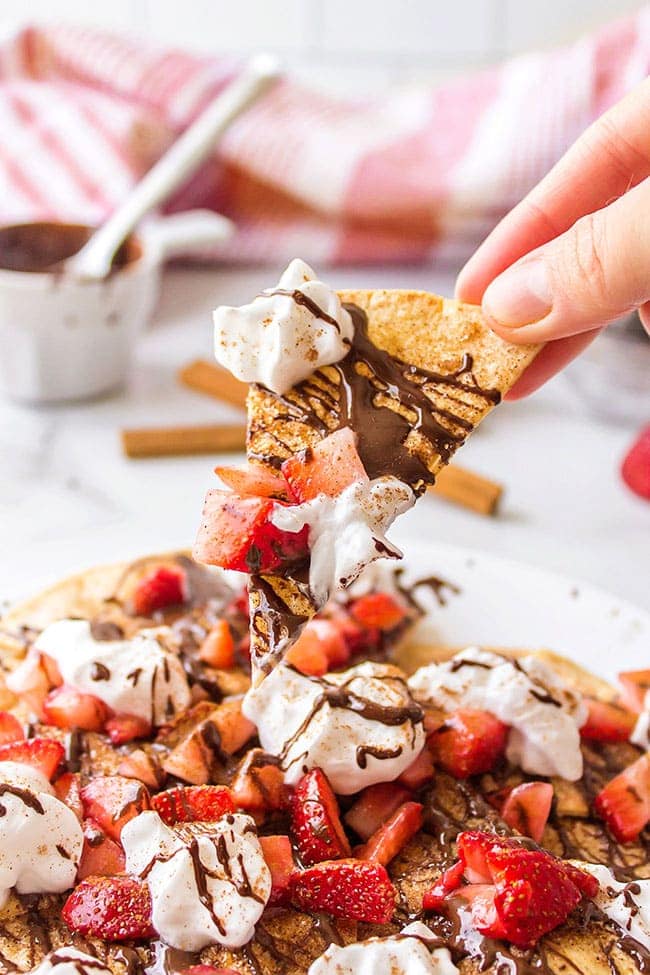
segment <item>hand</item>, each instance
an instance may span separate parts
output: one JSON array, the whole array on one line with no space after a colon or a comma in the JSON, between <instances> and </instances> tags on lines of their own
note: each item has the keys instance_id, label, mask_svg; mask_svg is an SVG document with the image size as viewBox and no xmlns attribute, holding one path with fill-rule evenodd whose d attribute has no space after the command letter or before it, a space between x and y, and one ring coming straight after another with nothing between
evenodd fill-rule
<instances>
[{"instance_id":1,"label":"hand","mask_svg":"<svg viewBox=\"0 0 650 975\"><path fill-rule=\"evenodd\" d=\"M638 307L643 324L650 333L650 110L650 78L590 126L547 176L503 219L461 271L455 288L458 299L481 304L491 327L508 342L548 342L507 397L513 399L530 394L581 352L605 325Z\"/></svg>"}]
</instances>

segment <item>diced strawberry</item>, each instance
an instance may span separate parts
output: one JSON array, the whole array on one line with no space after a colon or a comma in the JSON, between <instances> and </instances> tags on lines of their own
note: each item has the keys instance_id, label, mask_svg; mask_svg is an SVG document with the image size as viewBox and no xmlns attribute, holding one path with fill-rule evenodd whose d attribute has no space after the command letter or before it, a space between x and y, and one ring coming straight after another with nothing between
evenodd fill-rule
<instances>
[{"instance_id":1,"label":"diced strawberry","mask_svg":"<svg viewBox=\"0 0 650 975\"><path fill-rule=\"evenodd\" d=\"M331 619L312 619L304 628L299 637L286 653L285 660L302 673L312 676L321 676L334 667L339 667L347 663L350 653L339 625Z\"/></svg>"},{"instance_id":2,"label":"diced strawberry","mask_svg":"<svg viewBox=\"0 0 650 975\"><path fill-rule=\"evenodd\" d=\"M650 690L650 670L642 670L623 672L618 675L618 679L622 687L622 703L634 712L638 713L644 710L645 704L646 696Z\"/></svg>"},{"instance_id":3,"label":"diced strawberry","mask_svg":"<svg viewBox=\"0 0 650 975\"><path fill-rule=\"evenodd\" d=\"M372 592L353 600L349 607L352 617L365 627L370 628L376 627L382 631L390 631L405 619L407 612L404 606L393 596L387 593L379 592Z\"/></svg>"},{"instance_id":4,"label":"diced strawberry","mask_svg":"<svg viewBox=\"0 0 650 975\"><path fill-rule=\"evenodd\" d=\"M508 795L501 810L501 816L506 824L520 833L533 839L537 844L541 841L550 812L553 798L553 786L548 782L527 782L513 788Z\"/></svg>"},{"instance_id":5,"label":"diced strawberry","mask_svg":"<svg viewBox=\"0 0 650 975\"><path fill-rule=\"evenodd\" d=\"M57 778L53 785L57 798L72 810L80 821L83 819L83 807L80 792L81 787L80 782L80 777L78 773L65 772Z\"/></svg>"},{"instance_id":6,"label":"diced strawberry","mask_svg":"<svg viewBox=\"0 0 650 975\"><path fill-rule=\"evenodd\" d=\"M151 807L148 790L137 780L117 775L93 778L81 791L81 796L85 817L95 820L101 829L114 839L119 840L122 828L135 816Z\"/></svg>"},{"instance_id":7,"label":"diced strawberry","mask_svg":"<svg viewBox=\"0 0 650 975\"><path fill-rule=\"evenodd\" d=\"M242 712L242 697L224 699L214 711L209 719L216 728L219 736L219 744L222 751L229 755L236 753L257 733L256 727Z\"/></svg>"},{"instance_id":8,"label":"diced strawberry","mask_svg":"<svg viewBox=\"0 0 650 975\"><path fill-rule=\"evenodd\" d=\"M332 916L378 924L387 924L393 917L397 893L385 869L381 864L350 858L319 863L302 871L295 872L290 883L291 898L294 905L301 910L316 913L322 911Z\"/></svg>"},{"instance_id":9,"label":"diced strawberry","mask_svg":"<svg viewBox=\"0 0 650 975\"><path fill-rule=\"evenodd\" d=\"M617 704L590 698L583 698L589 710L587 720L579 731L583 739L605 742L619 742L628 741L636 723L637 715Z\"/></svg>"},{"instance_id":10,"label":"diced strawberry","mask_svg":"<svg viewBox=\"0 0 650 975\"><path fill-rule=\"evenodd\" d=\"M132 595L132 606L134 614L140 616L149 616L158 610L164 609L170 606L182 604L186 598L186 577L184 572L180 567L160 566L139 580Z\"/></svg>"},{"instance_id":11,"label":"diced strawberry","mask_svg":"<svg viewBox=\"0 0 650 975\"><path fill-rule=\"evenodd\" d=\"M120 844L106 834L95 821L89 818L84 821L83 826L84 842L77 874L77 881L81 881L90 876L113 876L125 873L125 854Z\"/></svg>"},{"instance_id":12,"label":"diced strawberry","mask_svg":"<svg viewBox=\"0 0 650 975\"><path fill-rule=\"evenodd\" d=\"M83 935L99 938L103 941L119 941L154 937L156 933L151 921L151 900L148 886L141 881L125 876L121 877L91 877L81 882L69 896L62 910L62 917L70 929Z\"/></svg>"},{"instance_id":13,"label":"diced strawberry","mask_svg":"<svg viewBox=\"0 0 650 975\"><path fill-rule=\"evenodd\" d=\"M410 766L399 776L397 781L407 788L416 791L432 781L434 777L434 770L432 754L428 748L424 748Z\"/></svg>"},{"instance_id":14,"label":"diced strawberry","mask_svg":"<svg viewBox=\"0 0 650 975\"><path fill-rule=\"evenodd\" d=\"M621 469L622 478L630 489L641 498L650 500L650 424L642 429L637 439L629 450L624 459Z\"/></svg>"},{"instance_id":15,"label":"diced strawberry","mask_svg":"<svg viewBox=\"0 0 650 975\"><path fill-rule=\"evenodd\" d=\"M98 732L102 730L111 712L105 703L97 697L79 691L73 687L63 685L49 692L42 705L45 723L64 729L79 730Z\"/></svg>"},{"instance_id":16,"label":"diced strawberry","mask_svg":"<svg viewBox=\"0 0 650 975\"><path fill-rule=\"evenodd\" d=\"M194 558L201 562L248 573L271 572L305 557L308 552L308 525L294 533L277 528L271 521L274 510L283 503L266 498L248 497L211 489L206 496L202 519L193 551Z\"/></svg>"},{"instance_id":17,"label":"diced strawberry","mask_svg":"<svg viewBox=\"0 0 650 975\"><path fill-rule=\"evenodd\" d=\"M223 483L234 493L243 496L265 497L284 500L288 500L288 485L283 475L265 466L250 463L242 466L217 466L214 471Z\"/></svg>"},{"instance_id":18,"label":"diced strawberry","mask_svg":"<svg viewBox=\"0 0 650 975\"><path fill-rule=\"evenodd\" d=\"M286 479L295 498L300 502L308 501L322 494L334 497L356 481L368 481L368 476L356 448L356 436L350 427L345 427L328 436L314 446L287 460L282 465L282 473Z\"/></svg>"},{"instance_id":19,"label":"diced strawberry","mask_svg":"<svg viewBox=\"0 0 650 975\"><path fill-rule=\"evenodd\" d=\"M35 738L0 745L0 761L21 762L31 766L44 774L46 778L51 780L65 756L65 750L61 743L52 739L42 738Z\"/></svg>"},{"instance_id":20,"label":"diced strawberry","mask_svg":"<svg viewBox=\"0 0 650 975\"><path fill-rule=\"evenodd\" d=\"M12 713L4 711L0 711L0 745L2 745L25 739L23 727L16 717Z\"/></svg>"},{"instance_id":21,"label":"diced strawberry","mask_svg":"<svg viewBox=\"0 0 650 975\"><path fill-rule=\"evenodd\" d=\"M123 757L117 767L117 773L124 777L138 780L151 789L159 789L164 782L165 775L158 762L142 749L136 749Z\"/></svg>"},{"instance_id":22,"label":"diced strawberry","mask_svg":"<svg viewBox=\"0 0 650 975\"><path fill-rule=\"evenodd\" d=\"M612 834L621 844L635 840L641 831L650 821L650 753L646 753L608 783L595 798L594 805L597 813L603 818Z\"/></svg>"},{"instance_id":23,"label":"diced strawberry","mask_svg":"<svg viewBox=\"0 0 650 975\"><path fill-rule=\"evenodd\" d=\"M370 838L357 854L361 859L375 861L386 866L403 848L421 828L423 819L423 806L416 802L406 802L397 809L393 814Z\"/></svg>"},{"instance_id":24,"label":"diced strawberry","mask_svg":"<svg viewBox=\"0 0 650 975\"><path fill-rule=\"evenodd\" d=\"M290 792L284 781L284 775L276 761L257 747L247 752L240 763L231 783L232 794L237 807L254 813L286 809L289 803Z\"/></svg>"},{"instance_id":25,"label":"diced strawberry","mask_svg":"<svg viewBox=\"0 0 650 975\"><path fill-rule=\"evenodd\" d=\"M307 865L327 860L333 860L350 856L350 845L341 823L337 800L325 775L320 768L314 768L305 774L298 783L293 794L290 807L291 823L291 832L302 862Z\"/></svg>"},{"instance_id":26,"label":"diced strawberry","mask_svg":"<svg viewBox=\"0 0 650 975\"><path fill-rule=\"evenodd\" d=\"M235 647L231 629L226 620L217 620L200 646L199 655L200 660L212 667L219 669L228 669L233 667L235 663Z\"/></svg>"},{"instance_id":27,"label":"diced strawberry","mask_svg":"<svg viewBox=\"0 0 650 975\"><path fill-rule=\"evenodd\" d=\"M34 714L43 720L43 703L52 685L42 661L42 655L32 647L16 669L6 676L6 683L8 688L19 697L22 702L27 705Z\"/></svg>"},{"instance_id":28,"label":"diced strawberry","mask_svg":"<svg viewBox=\"0 0 650 975\"><path fill-rule=\"evenodd\" d=\"M209 822L218 820L225 814L235 812L236 808L231 791L227 786L205 786L178 787L156 794L151 801L152 807L168 825L198 821Z\"/></svg>"},{"instance_id":29,"label":"diced strawberry","mask_svg":"<svg viewBox=\"0 0 650 975\"><path fill-rule=\"evenodd\" d=\"M487 711L465 708L460 708L447 717L443 725L430 737L428 741L435 763L457 779L490 771L504 756L509 727Z\"/></svg>"},{"instance_id":30,"label":"diced strawberry","mask_svg":"<svg viewBox=\"0 0 650 975\"><path fill-rule=\"evenodd\" d=\"M259 840L264 858L271 872L272 886L269 904L274 905L286 905L289 901L289 882L296 868L294 863L291 843L288 837L284 835L261 836Z\"/></svg>"},{"instance_id":31,"label":"diced strawberry","mask_svg":"<svg viewBox=\"0 0 650 975\"><path fill-rule=\"evenodd\" d=\"M362 840L366 841L392 816L396 809L412 798L412 793L406 788L396 782L386 782L368 786L360 795L344 816L346 824L353 829Z\"/></svg>"},{"instance_id":32,"label":"diced strawberry","mask_svg":"<svg viewBox=\"0 0 650 975\"><path fill-rule=\"evenodd\" d=\"M116 746L141 738L149 737L153 731L150 723L139 716L123 713L115 713L105 722L104 729L112 744Z\"/></svg>"}]
</instances>

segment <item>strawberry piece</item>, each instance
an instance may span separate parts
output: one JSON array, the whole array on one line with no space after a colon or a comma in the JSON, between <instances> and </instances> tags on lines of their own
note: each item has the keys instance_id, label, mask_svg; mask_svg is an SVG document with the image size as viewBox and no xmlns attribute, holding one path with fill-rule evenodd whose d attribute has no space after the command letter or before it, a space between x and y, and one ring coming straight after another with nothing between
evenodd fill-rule
<instances>
[{"instance_id":1,"label":"strawberry piece","mask_svg":"<svg viewBox=\"0 0 650 975\"><path fill-rule=\"evenodd\" d=\"M321 862L303 871L295 872L290 883L291 900L295 907L305 911L316 913L322 911L333 916L370 923L385 924L391 920L394 913L397 894L383 865L373 862L350 858L339 860Z\"/></svg>"},{"instance_id":2,"label":"strawberry piece","mask_svg":"<svg viewBox=\"0 0 650 975\"><path fill-rule=\"evenodd\" d=\"M460 708L447 717L443 725L430 737L428 741L435 763L457 779L490 771L504 756L509 727L487 711L465 708Z\"/></svg>"},{"instance_id":3,"label":"strawberry piece","mask_svg":"<svg viewBox=\"0 0 650 975\"><path fill-rule=\"evenodd\" d=\"M287 905L289 901L289 885L296 868L294 863L291 843L288 837L284 835L261 836L259 840L264 858L271 872L272 884L269 905Z\"/></svg>"},{"instance_id":4,"label":"strawberry piece","mask_svg":"<svg viewBox=\"0 0 650 975\"><path fill-rule=\"evenodd\" d=\"M512 789L506 798L501 811L501 815L505 823L511 828L516 830L523 835L530 837L538 843L541 841L551 808L553 797L553 787L550 783L542 782L526 782Z\"/></svg>"},{"instance_id":5,"label":"strawberry piece","mask_svg":"<svg viewBox=\"0 0 650 975\"><path fill-rule=\"evenodd\" d=\"M631 490L640 497L650 501L650 424L643 429L625 457L621 469L621 474L624 481Z\"/></svg>"},{"instance_id":6,"label":"strawberry piece","mask_svg":"<svg viewBox=\"0 0 650 975\"><path fill-rule=\"evenodd\" d=\"M401 805L412 798L411 791L396 782L387 782L372 785L363 790L355 802L344 816L346 824L353 829L362 840L367 841L393 814Z\"/></svg>"},{"instance_id":7,"label":"strawberry piece","mask_svg":"<svg viewBox=\"0 0 650 975\"><path fill-rule=\"evenodd\" d=\"M583 739L605 742L619 742L628 741L636 723L637 715L617 704L589 698L584 698L588 708L588 719L579 731Z\"/></svg>"},{"instance_id":8,"label":"strawberry piece","mask_svg":"<svg viewBox=\"0 0 650 975\"><path fill-rule=\"evenodd\" d=\"M110 740L113 745L118 746L137 739L149 737L152 732L152 727L150 723L139 716L122 713L116 713L105 722L104 729Z\"/></svg>"},{"instance_id":9,"label":"strawberry piece","mask_svg":"<svg viewBox=\"0 0 650 975\"><path fill-rule=\"evenodd\" d=\"M433 888L429 889L423 896L423 910L444 913L447 897L458 889L462 882L465 869L465 864L463 860L459 860L456 864L446 870L441 874Z\"/></svg>"},{"instance_id":10,"label":"strawberry piece","mask_svg":"<svg viewBox=\"0 0 650 975\"><path fill-rule=\"evenodd\" d=\"M309 865L327 860L333 860L350 856L350 845L341 823L338 803L325 774L318 768L314 768L305 774L298 783L293 794L290 807L291 833L303 863Z\"/></svg>"},{"instance_id":11,"label":"strawberry piece","mask_svg":"<svg viewBox=\"0 0 650 975\"><path fill-rule=\"evenodd\" d=\"M368 481L368 476L356 448L356 436L350 427L345 427L326 437L312 448L308 448L283 463L281 469L294 497L300 502L311 500L322 494L334 497L341 493L345 488L358 481Z\"/></svg>"},{"instance_id":12,"label":"strawberry piece","mask_svg":"<svg viewBox=\"0 0 650 975\"><path fill-rule=\"evenodd\" d=\"M83 818L83 807L80 792L80 777L78 773L66 772L57 778L53 785L57 798L72 810L81 822Z\"/></svg>"},{"instance_id":13,"label":"strawberry piece","mask_svg":"<svg viewBox=\"0 0 650 975\"><path fill-rule=\"evenodd\" d=\"M382 631L390 631L403 621L407 614L405 607L399 603L395 597L387 593L377 592L366 594L353 601L349 607L352 617L367 629L375 627Z\"/></svg>"},{"instance_id":14,"label":"strawberry piece","mask_svg":"<svg viewBox=\"0 0 650 975\"><path fill-rule=\"evenodd\" d=\"M4 711L0 711L0 745L2 745L25 739L23 727L16 717L12 713Z\"/></svg>"},{"instance_id":15,"label":"strawberry piece","mask_svg":"<svg viewBox=\"0 0 650 975\"><path fill-rule=\"evenodd\" d=\"M342 666L348 662L350 653L339 625L334 621L327 619L313 619L305 627L297 640L286 653L285 660L302 673L313 676L323 676L330 668Z\"/></svg>"},{"instance_id":16,"label":"strawberry piece","mask_svg":"<svg viewBox=\"0 0 650 975\"><path fill-rule=\"evenodd\" d=\"M416 791L431 782L434 777L433 757L429 749L424 748L410 766L399 776L397 781L407 788Z\"/></svg>"},{"instance_id":17,"label":"strawberry piece","mask_svg":"<svg viewBox=\"0 0 650 975\"><path fill-rule=\"evenodd\" d=\"M113 876L125 873L125 854L120 844L108 836L93 819L87 818L83 824L84 842L76 880L80 881L90 876Z\"/></svg>"},{"instance_id":18,"label":"strawberry piece","mask_svg":"<svg viewBox=\"0 0 650 975\"><path fill-rule=\"evenodd\" d=\"M132 608L135 615L142 616L151 616L155 611L181 604L186 600L186 577L184 571L178 567L161 566L138 581L132 596Z\"/></svg>"},{"instance_id":19,"label":"strawberry piece","mask_svg":"<svg viewBox=\"0 0 650 975\"><path fill-rule=\"evenodd\" d=\"M85 817L95 820L101 829L113 839L119 840L123 826L135 816L151 807L148 790L139 781L118 775L93 778L81 791L81 796Z\"/></svg>"},{"instance_id":20,"label":"strawberry piece","mask_svg":"<svg viewBox=\"0 0 650 975\"><path fill-rule=\"evenodd\" d=\"M152 807L168 825L198 821L209 822L218 820L225 814L235 812L236 808L230 789L225 786L208 786L177 787L157 794L151 800Z\"/></svg>"},{"instance_id":21,"label":"strawberry piece","mask_svg":"<svg viewBox=\"0 0 650 975\"><path fill-rule=\"evenodd\" d=\"M647 694L650 689L650 670L642 670L623 672L617 676L622 687L622 703L634 712L638 713L644 710L646 697Z\"/></svg>"},{"instance_id":22,"label":"strawberry piece","mask_svg":"<svg viewBox=\"0 0 650 975\"><path fill-rule=\"evenodd\" d=\"M255 813L286 809L289 804L290 792L284 781L284 775L274 759L257 747L248 751L240 763L231 783L231 791L237 807Z\"/></svg>"},{"instance_id":23,"label":"strawberry piece","mask_svg":"<svg viewBox=\"0 0 650 975\"><path fill-rule=\"evenodd\" d=\"M202 643L199 650L199 659L210 666L219 669L228 669L233 667L235 663L235 646L230 626L226 620L217 620Z\"/></svg>"},{"instance_id":24,"label":"strawberry piece","mask_svg":"<svg viewBox=\"0 0 650 975\"><path fill-rule=\"evenodd\" d=\"M7 687L43 721L43 703L53 683L49 678L40 653L32 648L28 652L17 668L7 675L6 680ZM61 683L60 677L57 683Z\"/></svg>"},{"instance_id":25,"label":"strawberry piece","mask_svg":"<svg viewBox=\"0 0 650 975\"><path fill-rule=\"evenodd\" d=\"M635 840L641 831L650 821L650 753L646 753L608 783L595 798L594 805L596 812L603 818L612 834L621 844Z\"/></svg>"},{"instance_id":26,"label":"strawberry piece","mask_svg":"<svg viewBox=\"0 0 650 975\"><path fill-rule=\"evenodd\" d=\"M65 750L61 743L52 739L42 738L35 738L0 745L0 761L22 762L35 768L51 780L65 756Z\"/></svg>"},{"instance_id":27,"label":"strawberry piece","mask_svg":"<svg viewBox=\"0 0 650 975\"><path fill-rule=\"evenodd\" d=\"M76 729L97 732L101 731L110 714L110 710L102 700L92 695L80 692L74 687L64 685L51 691L44 700L42 706L45 721L49 724L64 729Z\"/></svg>"},{"instance_id":28,"label":"strawberry piece","mask_svg":"<svg viewBox=\"0 0 650 975\"><path fill-rule=\"evenodd\" d=\"M244 497L231 493L211 489L206 496L201 524L193 550L194 557L197 561L247 573L272 572L295 561L305 558L308 553L308 525L294 533L277 528L271 521L274 510L282 503L266 498Z\"/></svg>"},{"instance_id":29,"label":"strawberry piece","mask_svg":"<svg viewBox=\"0 0 650 975\"><path fill-rule=\"evenodd\" d=\"M288 500L288 485L283 475L261 465L251 463L240 466L216 466L214 471L223 483L233 492L241 496L251 496L284 500Z\"/></svg>"},{"instance_id":30,"label":"strawberry piece","mask_svg":"<svg viewBox=\"0 0 650 975\"><path fill-rule=\"evenodd\" d=\"M155 759L142 749L135 749L122 759L117 767L117 773L126 778L137 779L149 788L156 790L164 783L165 775Z\"/></svg>"},{"instance_id":31,"label":"strawberry piece","mask_svg":"<svg viewBox=\"0 0 650 975\"><path fill-rule=\"evenodd\" d=\"M386 866L403 848L421 828L423 819L423 806L416 802L405 802L393 814L370 838L357 854L360 859L375 861Z\"/></svg>"},{"instance_id":32,"label":"strawberry piece","mask_svg":"<svg viewBox=\"0 0 650 975\"><path fill-rule=\"evenodd\" d=\"M146 884L130 877L91 877L82 881L69 896L62 910L62 917L70 929L83 935L100 938L104 941L119 941L154 937L156 933L151 921L151 898Z\"/></svg>"}]
</instances>

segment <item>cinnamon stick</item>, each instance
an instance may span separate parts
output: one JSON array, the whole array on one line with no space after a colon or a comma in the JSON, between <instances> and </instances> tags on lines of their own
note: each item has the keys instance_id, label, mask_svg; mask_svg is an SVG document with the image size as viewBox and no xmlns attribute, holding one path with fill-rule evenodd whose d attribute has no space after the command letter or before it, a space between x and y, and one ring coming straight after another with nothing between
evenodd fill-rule
<instances>
[{"instance_id":1,"label":"cinnamon stick","mask_svg":"<svg viewBox=\"0 0 650 975\"><path fill-rule=\"evenodd\" d=\"M450 501L463 506L483 515L494 515L497 511L500 500L503 493L503 486L471 471L453 464L450 464L442 469L437 475L435 484L429 489L434 493Z\"/></svg>"},{"instance_id":2,"label":"cinnamon stick","mask_svg":"<svg viewBox=\"0 0 650 975\"><path fill-rule=\"evenodd\" d=\"M248 385L236 379L231 373L208 361L202 359L198 359L181 369L178 374L179 380L185 385L194 390L211 396L219 400L241 408L245 408Z\"/></svg>"},{"instance_id":3,"label":"cinnamon stick","mask_svg":"<svg viewBox=\"0 0 650 975\"><path fill-rule=\"evenodd\" d=\"M245 450L246 428L242 425L211 425L205 426L123 429L121 436L124 453L129 457L136 458L237 452Z\"/></svg>"}]
</instances>

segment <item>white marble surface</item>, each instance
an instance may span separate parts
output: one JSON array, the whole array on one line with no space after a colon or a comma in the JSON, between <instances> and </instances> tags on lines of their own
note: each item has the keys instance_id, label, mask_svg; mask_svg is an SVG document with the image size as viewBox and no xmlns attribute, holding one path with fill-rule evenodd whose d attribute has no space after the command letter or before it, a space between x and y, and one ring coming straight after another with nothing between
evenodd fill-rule
<instances>
[{"instance_id":1,"label":"white marble surface","mask_svg":"<svg viewBox=\"0 0 650 975\"><path fill-rule=\"evenodd\" d=\"M39 408L0 402L0 544L3 556L0 572L0 597L13 600L84 566L189 544L195 532L204 491L210 483L213 457L129 461L120 453L120 427L237 421L239 413L183 388L174 381L177 367L198 356L209 357L211 336L210 310L216 302L241 303L277 277L268 271L176 270L166 272L163 295L153 324L140 343L129 387L111 397L88 403ZM501 407L476 434L458 457L461 463L506 484L507 492L500 517L489 520L429 497L405 518L396 536L408 551L422 537L486 549L596 583L648 607L650 506L629 494L618 477L618 464L633 431L587 419L564 376L525 402ZM451 284L426 271L410 269L358 269L328 275L340 285L415 286L450 291Z\"/></svg>"}]
</instances>

